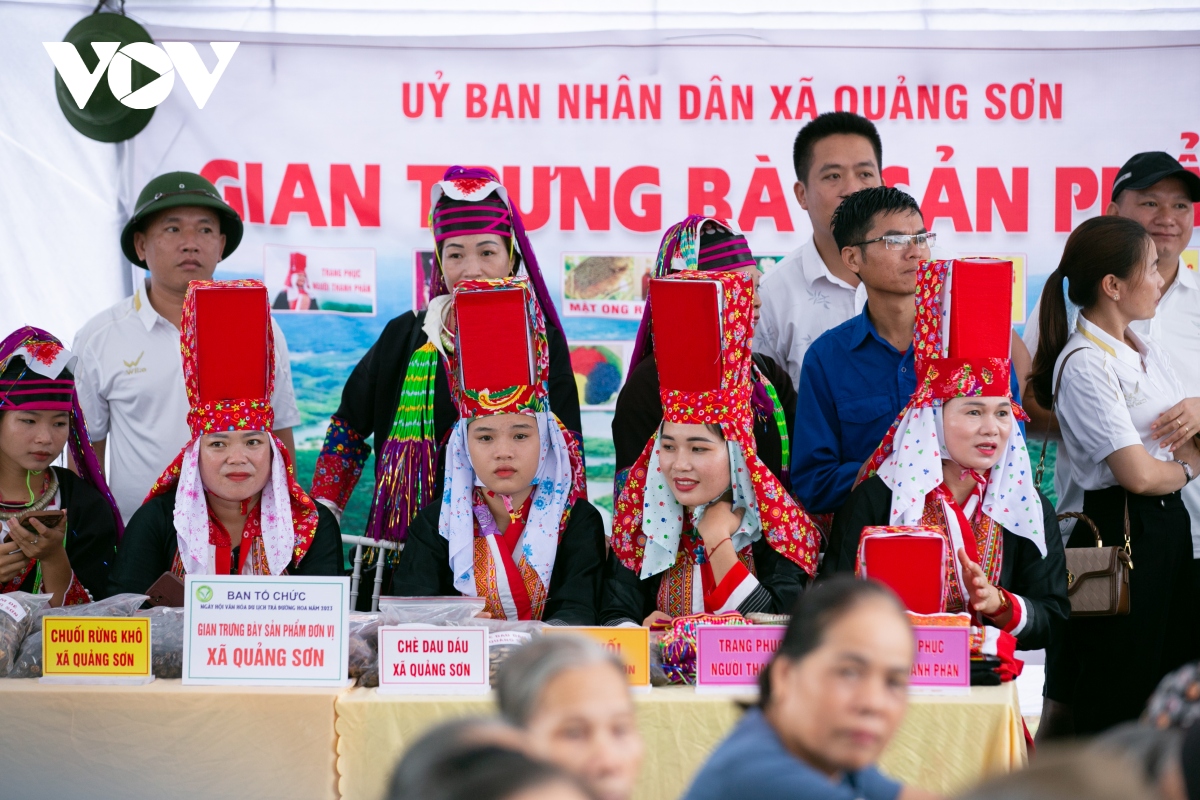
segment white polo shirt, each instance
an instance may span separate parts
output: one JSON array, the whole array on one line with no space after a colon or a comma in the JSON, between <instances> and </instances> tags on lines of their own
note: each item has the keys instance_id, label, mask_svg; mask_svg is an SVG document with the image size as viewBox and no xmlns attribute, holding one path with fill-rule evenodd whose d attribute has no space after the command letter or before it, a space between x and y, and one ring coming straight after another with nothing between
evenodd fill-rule
<instances>
[{"instance_id":1,"label":"white polo shirt","mask_svg":"<svg viewBox=\"0 0 1200 800\"><path fill-rule=\"evenodd\" d=\"M1169 357L1152 339L1129 332L1136 349L1112 336L1080 315L1074 332L1069 338L1056 364L1055 375L1062 368L1061 378L1058 383L1056 410L1065 446L1070 454L1071 480L1084 491L1102 490L1118 484L1105 459L1115 451L1138 444L1143 445L1152 457L1164 461L1174 461L1173 454L1152 437L1151 425L1161 414L1184 398L1183 386L1170 365Z\"/></svg>"},{"instance_id":2,"label":"white polo shirt","mask_svg":"<svg viewBox=\"0 0 1200 800\"><path fill-rule=\"evenodd\" d=\"M804 356L812 342L823 333L850 319L860 312L866 300L865 289L861 284L856 288L831 273L816 248L814 240L810 238L804 245L791 253L762 278L759 289L762 300L760 320L755 329L753 350L771 358L788 371L794 387L798 386Z\"/></svg>"},{"instance_id":3,"label":"white polo shirt","mask_svg":"<svg viewBox=\"0 0 1200 800\"><path fill-rule=\"evenodd\" d=\"M156 312L148 299L145 286L139 283L132 295L90 319L75 336L72 349L79 358L75 383L91 440L105 439L109 462L107 479L126 524L141 504L152 486L191 438L186 419L189 408L183 377L180 330ZM274 320L276 375L272 401L277 429L293 427L301 421L293 390L287 342Z\"/></svg>"},{"instance_id":4,"label":"white polo shirt","mask_svg":"<svg viewBox=\"0 0 1200 800\"><path fill-rule=\"evenodd\" d=\"M1200 277L1181 263L1175 280L1160 300L1155 317L1150 320L1135 321L1130 327L1138 335L1147 336L1165 352L1186 397L1200 397ZM1058 513L1082 510L1084 490L1072 481L1070 456L1063 447L1058 447L1055 487L1058 498ZM1200 479L1184 487L1182 498L1190 515L1194 558L1200 559ZM1035 353L1039 339L1040 297L1030 314L1023 339L1031 353ZM1070 535L1071 526L1063 524L1064 539ZM1038 439L1042 432L1035 432Z\"/></svg>"}]
</instances>

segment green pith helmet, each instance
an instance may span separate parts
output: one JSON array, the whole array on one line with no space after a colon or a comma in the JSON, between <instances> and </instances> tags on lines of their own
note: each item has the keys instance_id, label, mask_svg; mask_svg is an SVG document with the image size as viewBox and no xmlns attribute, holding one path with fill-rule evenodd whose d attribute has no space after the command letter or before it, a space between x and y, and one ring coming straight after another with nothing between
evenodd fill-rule
<instances>
[{"instance_id":1,"label":"green pith helmet","mask_svg":"<svg viewBox=\"0 0 1200 800\"><path fill-rule=\"evenodd\" d=\"M112 143L130 139L147 126L156 109L136 109L125 106L114 97L106 79L101 78L83 109L78 107L61 76L55 71L56 94L60 108L70 125L87 137L98 141ZM95 13L82 19L69 30L63 41L73 44L89 72L94 72L100 60L91 46L92 42L120 42L122 47L135 42L153 43L153 39L141 25L122 14L110 13ZM132 66L132 87L136 90L158 78L158 74L135 60Z\"/></svg>"},{"instance_id":2,"label":"green pith helmet","mask_svg":"<svg viewBox=\"0 0 1200 800\"><path fill-rule=\"evenodd\" d=\"M124 227L121 237L122 251L132 263L143 268L148 268L147 263L138 257L134 244L134 235L143 220L165 209L188 206L210 208L217 212L220 220L220 231L226 238L222 259L227 258L237 249L243 234L243 225L238 213L222 199L213 184L198 174L186 172L172 172L157 177L150 181L139 195L134 213Z\"/></svg>"}]
</instances>

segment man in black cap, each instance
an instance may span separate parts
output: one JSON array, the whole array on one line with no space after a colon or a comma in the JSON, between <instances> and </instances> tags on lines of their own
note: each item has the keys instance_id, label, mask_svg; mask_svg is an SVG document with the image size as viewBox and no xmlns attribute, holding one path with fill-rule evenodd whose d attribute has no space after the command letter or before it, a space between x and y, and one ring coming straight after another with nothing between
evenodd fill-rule
<instances>
[{"instance_id":1,"label":"man in black cap","mask_svg":"<svg viewBox=\"0 0 1200 800\"><path fill-rule=\"evenodd\" d=\"M211 279L219 261L233 253L242 239L242 221L207 179L193 173L173 172L154 178L140 193L135 210L121 234L122 250L131 262L149 271L147 281L135 281L134 294L89 320L76 335L73 348L80 358L77 382L79 398L100 464L110 450L107 479L127 523L159 476L191 436L186 422L188 403L184 384L180 346L182 308L189 281ZM291 428L300 421L293 390L286 342L277 324L274 331L276 345L275 432L289 449L293 448Z\"/></svg>"}]
</instances>

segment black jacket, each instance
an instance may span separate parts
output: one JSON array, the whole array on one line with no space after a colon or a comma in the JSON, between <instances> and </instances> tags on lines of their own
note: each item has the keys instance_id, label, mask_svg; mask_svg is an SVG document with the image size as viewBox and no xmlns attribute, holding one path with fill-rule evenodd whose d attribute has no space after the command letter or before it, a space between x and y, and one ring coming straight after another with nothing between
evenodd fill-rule
<instances>
[{"instance_id":1,"label":"black jacket","mask_svg":"<svg viewBox=\"0 0 1200 800\"><path fill-rule=\"evenodd\" d=\"M426 313L410 311L391 320L373 345L354 368L345 385L336 415L344 420L364 438L374 435L373 446L377 459L391 430L398 406L401 389L412 353L428 341L422 328ZM565 338L562 333L547 322L547 335L549 347L549 397L551 409L567 429L575 433L582 446L582 430L577 387ZM444 442L449 431L458 419L443 361L437 358L434 397L434 425L437 442ZM441 496L445 457L444 448L439 448L434 497Z\"/></svg>"},{"instance_id":2,"label":"black jacket","mask_svg":"<svg viewBox=\"0 0 1200 800\"><path fill-rule=\"evenodd\" d=\"M542 620L578 626L595 625L603 571L605 547L603 521L598 511L586 499L577 499L558 545ZM439 532L438 525L442 501L437 500L420 511L411 524L403 552L392 576L391 594L410 597L433 596L457 596L461 594L454 586L449 560L448 542Z\"/></svg>"},{"instance_id":3,"label":"black jacket","mask_svg":"<svg viewBox=\"0 0 1200 800\"><path fill-rule=\"evenodd\" d=\"M108 596L109 571L114 561L117 542L116 524L112 509L100 492L70 470L53 466L59 482L60 506L67 514L67 527L64 544L71 567L77 579L96 601ZM21 591L32 592L36 578L36 568L30 572L20 587Z\"/></svg>"},{"instance_id":4,"label":"black jacket","mask_svg":"<svg viewBox=\"0 0 1200 800\"><path fill-rule=\"evenodd\" d=\"M1051 627L1060 625L1071 614L1067 593L1065 557L1054 506L1045 495L1040 495L1046 533L1047 555L1043 558L1037 548L1030 540L1004 529L1000 587L1025 599L1026 617L1017 641L1019 649L1030 650L1044 648L1049 640ZM824 558L822 574L854 571L859 540L864 527L889 525L892 492L877 474L866 480L853 491L834 519L829 547Z\"/></svg>"},{"instance_id":5,"label":"black jacket","mask_svg":"<svg viewBox=\"0 0 1200 800\"><path fill-rule=\"evenodd\" d=\"M178 548L173 519L176 491L172 489L146 503L134 513L124 533L110 577L110 594L127 593L144 593L165 572L171 570ZM344 556L338 523L330 511L318 502L318 526L309 549L299 563L292 561L287 568L289 575L330 576L345 576ZM231 562L237 563L236 555Z\"/></svg>"},{"instance_id":6,"label":"black jacket","mask_svg":"<svg viewBox=\"0 0 1200 800\"><path fill-rule=\"evenodd\" d=\"M808 576L799 566L773 550L763 537L751 545L756 577L760 585L737 608L740 613L760 612L774 614L790 614L800 593L807 583ZM666 571L642 580L610 551L607 561L600 617L601 624L610 625L631 621L639 626L654 610L659 610L657 604L659 588Z\"/></svg>"}]
</instances>

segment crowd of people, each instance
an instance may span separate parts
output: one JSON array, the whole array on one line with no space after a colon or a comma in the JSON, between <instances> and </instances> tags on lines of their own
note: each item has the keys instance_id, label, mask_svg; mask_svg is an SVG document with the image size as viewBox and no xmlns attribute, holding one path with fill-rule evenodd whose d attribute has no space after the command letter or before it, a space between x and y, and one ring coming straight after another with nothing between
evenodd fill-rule
<instances>
[{"instance_id":1,"label":"crowd of people","mask_svg":"<svg viewBox=\"0 0 1200 800\"><path fill-rule=\"evenodd\" d=\"M1200 449L1200 283L1180 258L1191 237L1200 177L1163 152L1137 153L1120 169L1105 213L1072 232L1021 339L1011 328L1011 266L932 257L935 238L913 197L882 183L883 141L867 118L839 111L811 120L794 139L795 197L811 218L814 236L763 277L744 236L728 221L692 214L665 231L629 371L612 420L616 467L611 535L587 498L580 405L566 338L516 205L490 171L452 167L432 189L430 223L436 251L428 307L393 318L348 377L307 490L294 472L292 427L299 423L286 343L261 282L211 280L219 261L238 248L243 222L205 178L168 172L147 184L120 238L126 257L149 273L129 297L82 325L69 352L51 333L25 326L0 344L0 588L51 593L53 606L86 602L190 574L345 575L339 520L373 451L376 471L366 535L405 545L376 555L370 566L395 596L468 595L484 598L487 617L558 624L655 626L698 613L792 614L789 630L763 682L761 700L718 751L688 796L742 795L766 787L799 789L834 775L847 796L894 797L902 790L871 767L901 717L912 642L896 599L874 584L840 579L861 570L863 528L903 525L939 530L945 541L945 611L967 613L978 627L1023 649L1049 649L1041 738L1099 733L1139 717L1159 680L1200 655ZM488 792L629 795L641 748L614 664L583 644L531 646L526 665L500 682L501 723L447 727L405 759L396 786L420 785L436 760L446 798L482 793L480 775L523 773ZM1060 512L1081 512L1132 559L1130 614L1072 618L1064 547L1095 546L1089 527L1058 522ZM1057 442L1056 507L1035 483L1026 436ZM603 729L626 750L609 761L578 749L579 730ZM868 710L837 686L868 681L877 686ZM554 696L576 710L564 718L545 697ZM563 766L520 769L534 756ZM564 775L591 774L582 791ZM69 468L52 466L69 444Z\"/></svg>"},{"instance_id":2,"label":"crowd of people","mask_svg":"<svg viewBox=\"0 0 1200 800\"><path fill-rule=\"evenodd\" d=\"M914 644L908 620L894 594L877 582L840 575L822 582L800 597L776 653L759 676L759 696L691 780L683 799L784 797L811 800L932 800L935 796L919 788L902 786L879 771L875 764L904 719ZM589 638L554 635L521 646L500 668L494 716L461 718L430 729L408 747L392 774L386 800L577 800L631 800L641 781L644 745L621 662ZM1198 666L1190 665L1167 676L1152 697L1142 720L1118 726L1085 744L1040 753L1029 768L965 790L962 800L1189 800L1200 796L1200 695Z\"/></svg>"}]
</instances>

